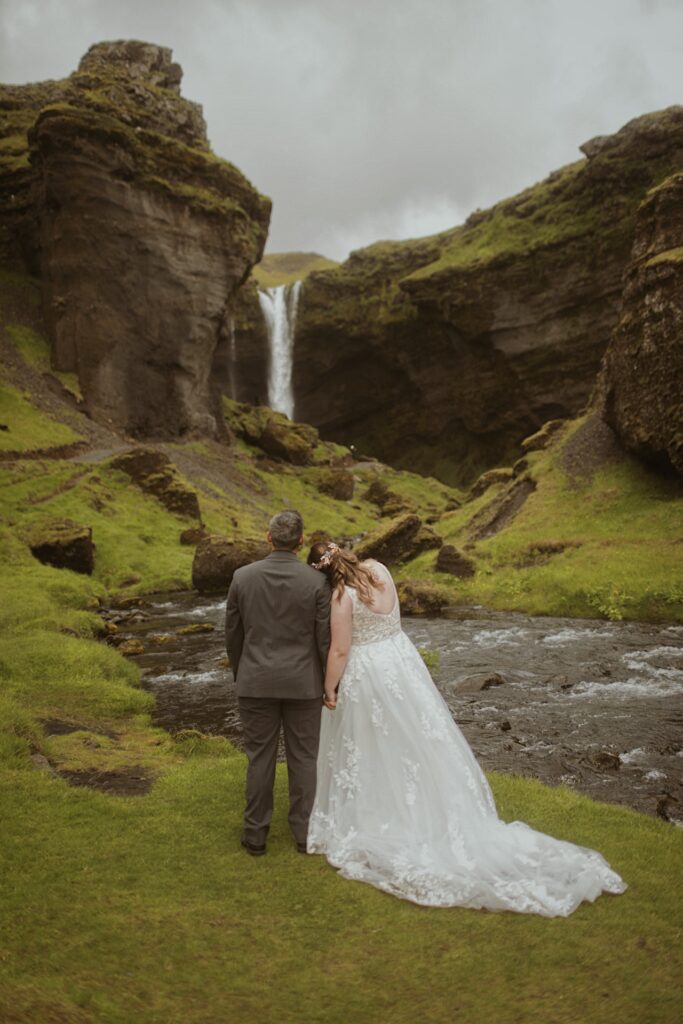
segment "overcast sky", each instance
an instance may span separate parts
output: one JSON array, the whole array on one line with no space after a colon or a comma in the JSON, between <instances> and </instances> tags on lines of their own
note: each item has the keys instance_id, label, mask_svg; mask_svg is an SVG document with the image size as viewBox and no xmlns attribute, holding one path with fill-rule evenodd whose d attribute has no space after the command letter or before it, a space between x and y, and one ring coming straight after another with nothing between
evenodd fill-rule
<instances>
[{"instance_id":1,"label":"overcast sky","mask_svg":"<svg viewBox=\"0 0 683 1024\"><path fill-rule=\"evenodd\" d=\"M579 157L578 145L596 135L614 132L632 117L683 101L683 0L310 0L0 0L0 81L19 83L67 76L93 41L135 37L169 46L184 70L183 94L203 105L213 150L235 163L274 203L268 251L313 250L341 260L351 250L379 239L417 237L459 224L475 207L484 207L545 177L552 170Z\"/></svg>"}]
</instances>

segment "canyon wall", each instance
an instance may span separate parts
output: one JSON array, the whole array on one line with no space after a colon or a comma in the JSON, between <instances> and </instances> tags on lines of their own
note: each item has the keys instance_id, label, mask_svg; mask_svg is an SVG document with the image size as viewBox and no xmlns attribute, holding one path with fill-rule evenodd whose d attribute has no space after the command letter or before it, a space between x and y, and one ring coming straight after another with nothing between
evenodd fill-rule
<instances>
[{"instance_id":1,"label":"canyon wall","mask_svg":"<svg viewBox=\"0 0 683 1024\"><path fill-rule=\"evenodd\" d=\"M598 401L603 417L613 428L626 448L647 461L665 470L683 475L683 173L670 176L649 192L639 208L631 260L627 271L621 316L606 353L598 384Z\"/></svg>"},{"instance_id":2,"label":"canyon wall","mask_svg":"<svg viewBox=\"0 0 683 1024\"><path fill-rule=\"evenodd\" d=\"M224 433L219 394L212 376L212 361L229 333L231 305L242 282L262 254L270 216L270 202L255 190L236 167L211 153L200 107L180 97L181 70L166 48L132 40L93 45L72 76L62 82L0 87L0 129L4 144L0 161L0 246L4 264L23 266L41 277L54 369L77 372L89 415L134 436L165 437Z\"/></svg>"},{"instance_id":3,"label":"canyon wall","mask_svg":"<svg viewBox=\"0 0 683 1024\"><path fill-rule=\"evenodd\" d=\"M619 319L625 270L630 260L638 205L649 190L683 165L683 107L674 107L632 120L614 135L594 139L581 147L585 156L516 196L470 216L464 225L432 237L408 242L383 242L355 252L338 268L312 274L304 281L295 341L294 380L297 419L316 424L324 437L343 441L395 465L433 473L453 483L467 483L484 469L514 459L519 441L549 419L576 415L589 401L609 338ZM258 309L251 305L251 323L259 321Z\"/></svg>"}]
</instances>

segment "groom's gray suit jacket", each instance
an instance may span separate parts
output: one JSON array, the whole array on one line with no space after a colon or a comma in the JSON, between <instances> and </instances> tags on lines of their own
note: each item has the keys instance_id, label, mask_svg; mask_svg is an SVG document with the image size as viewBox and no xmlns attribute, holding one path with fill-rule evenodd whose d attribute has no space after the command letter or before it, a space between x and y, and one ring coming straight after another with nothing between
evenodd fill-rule
<instances>
[{"instance_id":1,"label":"groom's gray suit jacket","mask_svg":"<svg viewBox=\"0 0 683 1024\"><path fill-rule=\"evenodd\" d=\"M226 610L226 646L231 659L239 697L254 697L308 700L322 696L325 665L330 642L330 588L324 575L299 561L295 554L287 551L273 551L265 558L235 571L228 595Z\"/></svg>"}]
</instances>

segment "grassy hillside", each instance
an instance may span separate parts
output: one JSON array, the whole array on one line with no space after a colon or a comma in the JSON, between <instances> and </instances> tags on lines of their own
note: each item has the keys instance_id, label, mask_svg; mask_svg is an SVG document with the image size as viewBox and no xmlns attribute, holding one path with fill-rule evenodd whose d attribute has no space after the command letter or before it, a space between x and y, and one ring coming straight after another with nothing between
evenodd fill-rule
<instances>
[{"instance_id":1,"label":"grassy hillside","mask_svg":"<svg viewBox=\"0 0 683 1024\"><path fill-rule=\"evenodd\" d=\"M252 276L260 288L269 288L284 284L290 284L297 280L302 280L314 271L327 270L338 266L337 262L315 253L276 253L265 255L253 269Z\"/></svg>"}]
</instances>

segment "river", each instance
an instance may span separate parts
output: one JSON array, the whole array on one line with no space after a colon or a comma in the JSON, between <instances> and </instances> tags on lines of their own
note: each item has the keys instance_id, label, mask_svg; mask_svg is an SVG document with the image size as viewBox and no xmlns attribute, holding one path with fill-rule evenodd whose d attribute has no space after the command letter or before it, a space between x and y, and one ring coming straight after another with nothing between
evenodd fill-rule
<instances>
[{"instance_id":1,"label":"river","mask_svg":"<svg viewBox=\"0 0 683 1024\"><path fill-rule=\"evenodd\" d=\"M542 617L470 607L455 609L448 618L403 618L403 628L417 646L440 652L433 678L483 767L539 779L547 784L565 784L595 799L621 804L683 825L683 625ZM193 593L151 595L138 609L106 612L118 627L117 640L138 638L146 650L134 658L142 670L144 687L156 696L155 723L173 732L188 728L226 736L240 747L241 735L233 677L226 665L223 635L224 599L202 598ZM204 631L185 635L178 631L192 624Z\"/></svg>"}]
</instances>

